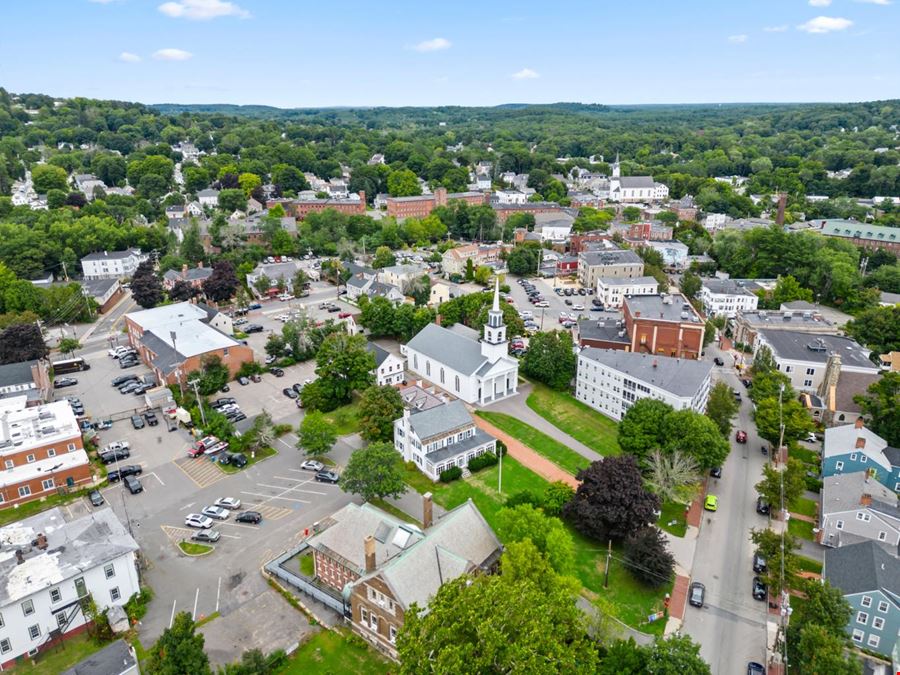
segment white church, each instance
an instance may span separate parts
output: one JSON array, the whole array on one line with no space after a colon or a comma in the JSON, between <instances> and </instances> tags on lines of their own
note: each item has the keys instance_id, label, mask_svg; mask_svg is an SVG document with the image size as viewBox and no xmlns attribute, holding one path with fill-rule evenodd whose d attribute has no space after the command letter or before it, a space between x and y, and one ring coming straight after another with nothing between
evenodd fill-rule
<instances>
[{"instance_id":1,"label":"white church","mask_svg":"<svg viewBox=\"0 0 900 675\"><path fill-rule=\"evenodd\" d=\"M641 203L664 200L668 198L669 191L667 186L661 183L655 182L651 176L631 176L621 177L620 172L620 164L618 153L615 161L611 166L611 175L609 183L609 200L617 202L637 202Z\"/></svg>"},{"instance_id":2,"label":"white church","mask_svg":"<svg viewBox=\"0 0 900 675\"><path fill-rule=\"evenodd\" d=\"M469 404L486 405L517 394L518 361L508 355L508 343L499 298L499 281L495 287L492 309L488 312L488 321L484 328L484 337L479 340L477 332L458 324L448 329L435 324L426 325L407 345L401 347L401 351L406 357L408 370L426 379Z\"/></svg>"}]
</instances>

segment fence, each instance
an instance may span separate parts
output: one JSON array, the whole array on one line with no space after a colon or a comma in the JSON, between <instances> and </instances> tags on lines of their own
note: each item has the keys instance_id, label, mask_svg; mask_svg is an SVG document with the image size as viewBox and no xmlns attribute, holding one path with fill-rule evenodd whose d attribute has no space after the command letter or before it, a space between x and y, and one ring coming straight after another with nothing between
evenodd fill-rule
<instances>
[{"instance_id":1,"label":"fence","mask_svg":"<svg viewBox=\"0 0 900 675\"><path fill-rule=\"evenodd\" d=\"M285 552L265 565L265 570L279 579L287 583L321 603L347 617L352 616L349 601L345 601L341 594L336 591L316 584L314 580L289 570L284 563L302 554L309 546L306 541Z\"/></svg>"}]
</instances>

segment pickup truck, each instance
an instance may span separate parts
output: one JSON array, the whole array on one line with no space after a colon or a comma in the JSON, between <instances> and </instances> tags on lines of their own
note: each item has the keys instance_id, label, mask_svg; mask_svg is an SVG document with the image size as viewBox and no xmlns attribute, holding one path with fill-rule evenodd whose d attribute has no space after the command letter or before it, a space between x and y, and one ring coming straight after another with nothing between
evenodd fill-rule
<instances>
[{"instance_id":1,"label":"pickup truck","mask_svg":"<svg viewBox=\"0 0 900 675\"><path fill-rule=\"evenodd\" d=\"M194 442L188 452L191 457L196 457L204 453L208 448L220 442L218 438L214 436L206 436Z\"/></svg>"},{"instance_id":2,"label":"pickup truck","mask_svg":"<svg viewBox=\"0 0 900 675\"><path fill-rule=\"evenodd\" d=\"M126 440L117 440L119 441L114 441L104 447L102 452L108 452L120 450L126 450L130 449L130 443Z\"/></svg>"}]
</instances>

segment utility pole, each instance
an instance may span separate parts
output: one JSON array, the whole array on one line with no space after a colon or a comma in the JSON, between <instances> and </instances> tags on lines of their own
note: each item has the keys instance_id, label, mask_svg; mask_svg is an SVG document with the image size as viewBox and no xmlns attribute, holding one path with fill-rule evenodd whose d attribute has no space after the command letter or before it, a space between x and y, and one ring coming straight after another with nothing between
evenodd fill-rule
<instances>
[{"instance_id":1,"label":"utility pole","mask_svg":"<svg viewBox=\"0 0 900 675\"><path fill-rule=\"evenodd\" d=\"M497 451L499 456L498 471L498 493L502 495L502 462L503 452L498 449Z\"/></svg>"},{"instance_id":2,"label":"utility pole","mask_svg":"<svg viewBox=\"0 0 900 675\"><path fill-rule=\"evenodd\" d=\"M608 540L608 548L605 573L604 588L608 588L609 571L611 562L611 540Z\"/></svg>"},{"instance_id":3,"label":"utility pole","mask_svg":"<svg viewBox=\"0 0 900 675\"><path fill-rule=\"evenodd\" d=\"M199 381L197 380L192 380L187 384L190 384L194 391L198 404L201 415L202 421L205 427L207 423L205 416L205 413L202 402L202 398L200 397L198 389Z\"/></svg>"},{"instance_id":4,"label":"utility pole","mask_svg":"<svg viewBox=\"0 0 900 675\"><path fill-rule=\"evenodd\" d=\"M779 601L781 622L780 627L782 646L782 652L784 672L788 673L788 662L786 628L786 622L790 607L784 605L789 599L784 587L785 581L785 533L788 523L788 516L785 510L784 489L784 473L787 468L786 460L780 470L780 506L782 514L783 526L781 531L780 552L780 597ZM779 442L778 453L781 453L785 429L783 418L783 402L784 384L781 384L779 392Z\"/></svg>"},{"instance_id":5,"label":"utility pole","mask_svg":"<svg viewBox=\"0 0 900 675\"><path fill-rule=\"evenodd\" d=\"M67 272L66 262L65 261L61 261L62 266L64 271L64 276L65 280L68 284L69 278Z\"/></svg>"}]
</instances>

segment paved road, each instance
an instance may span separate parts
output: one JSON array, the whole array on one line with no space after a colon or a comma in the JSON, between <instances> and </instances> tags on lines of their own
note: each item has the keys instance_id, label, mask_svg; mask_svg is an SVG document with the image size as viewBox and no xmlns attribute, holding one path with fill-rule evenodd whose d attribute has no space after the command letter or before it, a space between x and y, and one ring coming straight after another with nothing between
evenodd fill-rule
<instances>
[{"instance_id":1,"label":"paved road","mask_svg":"<svg viewBox=\"0 0 900 675\"><path fill-rule=\"evenodd\" d=\"M744 396L735 426L748 432L748 443L740 446L732 440L732 451L724 467L722 479L710 479L709 493L719 496L718 511L714 513L705 512L693 562L692 579L706 585L706 605L701 609L687 606L682 630L701 644L701 654L716 675L745 674L748 661L765 662L766 646L766 603L754 600L751 595L753 546L749 536L750 529L766 527L767 519L755 512L756 492L754 486L760 479L764 460L760 450L762 443L752 422L752 403ZM746 393L733 370L731 357L725 354L726 367L717 371L716 375L737 390ZM712 345L707 351L707 359L719 356L720 352Z\"/></svg>"}]
</instances>

